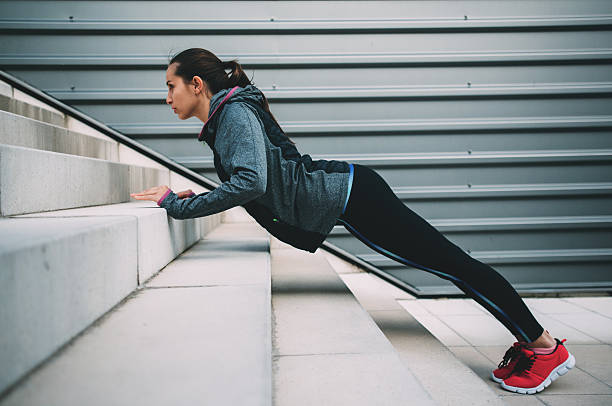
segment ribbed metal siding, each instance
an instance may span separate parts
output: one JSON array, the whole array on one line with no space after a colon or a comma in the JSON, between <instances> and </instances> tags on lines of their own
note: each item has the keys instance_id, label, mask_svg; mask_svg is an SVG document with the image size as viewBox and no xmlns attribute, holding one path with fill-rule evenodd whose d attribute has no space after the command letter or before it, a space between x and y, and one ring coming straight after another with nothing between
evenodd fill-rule
<instances>
[{"instance_id":1,"label":"ribbed metal siding","mask_svg":"<svg viewBox=\"0 0 612 406\"><path fill-rule=\"evenodd\" d=\"M196 118L180 122L165 103L165 67L170 53L195 46L210 49L223 60L238 58L256 85L264 91L279 122L301 151L319 159L341 159L370 166L383 176L405 203L474 257L493 266L520 290L609 289L612 285L612 2L608 1L479 1L276 2L0 1L0 65L6 70L216 181L210 149L194 140L202 124ZM421 289L424 295L459 293L455 286L426 272L408 268L374 252L341 227L337 226L327 240ZM406 230L406 244L416 237Z\"/></svg>"}]
</instances>

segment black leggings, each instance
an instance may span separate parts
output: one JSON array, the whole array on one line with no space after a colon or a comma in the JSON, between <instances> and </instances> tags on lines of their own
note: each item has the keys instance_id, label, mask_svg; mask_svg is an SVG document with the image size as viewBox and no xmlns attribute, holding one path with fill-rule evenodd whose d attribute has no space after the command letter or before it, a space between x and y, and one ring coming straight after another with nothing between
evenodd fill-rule
<instances>
[{"instance_id":1,"label":"black leggings","mask_svg":"<svg viewBox=\"0 0 612 406\"><path fill-rule=\"evenodd\" d=\"M400 263L430 272L451 282L481 305L505 326L520 341L533 342L545 331L507 280L491 267L473 258L445 237L441 233L408 207L395 195L390 187L381 176L369 167L353 163L354 177L349 199L344 212L339 219L348 231L371 248L380 253Z\"/></svg>"}]
</instances>

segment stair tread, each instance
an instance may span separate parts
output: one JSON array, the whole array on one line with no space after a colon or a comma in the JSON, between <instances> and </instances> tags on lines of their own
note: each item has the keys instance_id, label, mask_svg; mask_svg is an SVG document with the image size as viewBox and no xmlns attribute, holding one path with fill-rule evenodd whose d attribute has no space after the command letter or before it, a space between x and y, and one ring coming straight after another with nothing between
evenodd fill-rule
<instances>
[{"instance_id":1,"label":"stair tread","mask_svg":"<svg viewBox=\"0 0 612 406\"><path fill-rule=\"evenodd\" d=\"M14 219L27 218L65 217L83 217L106 216L129 216L144 217L152 215L157 211L164 210L152 201L147 201L138 200L128 202L90 206L57 210L19 215L9 217Z\"/></svg>"},{"instance_id":2,"label":"stair tread","mask_svg":"<svg viewBox=\"0 0 612 406\"><path fill-rule=\"evenodd\" d=\"M112 161L118 161L117 142L99 135L95 136L66 128L60 125L52 124L32 118L13 113L0 110L0 144L22 147L47 151L101 159Z\"/></svg>"},{"instance_id":3,"label":"stair tread","mask_svg":"<svg viewBox=\"0 0 612 406\"><path fill-rule=\"evenodd\" d=\"M19 384L0 404L4 405L21 404L146 404L150 405L185 404L229 404L254 405L271 404L271 349L269 255L269 241L266 235L251 222L220 225L125 300L102 317ZM243 258L252 274L260 274L257 279L243 271L246 280L239 282L228 276L224 282L218 268L223 266L226 276L235 271L236 258ZM219 256L232 260L219 262Z\"/></svg>"},{"instance_id":4,"label":"stair tread","mask_svg":"<svg viewBox=\"0 0 612 406\"><path fill-rule=\"evenodd\" d=\"M14 92L18 97L6 95L0 95L0 110L4 111L8 111L21 116L31 118L52 124L61 126L65 124L65 115L56 109L41 102L26 94L14 88Z\"/></svg>"},{"instance_id":5,"label":"stair tread","mask_svg":"<svg viewBox=\"0 0 612 406\"><path fill-rule=\"evenodd\" d=\"M385 404L434 404L430 395L415 377L412 367L402 363L397 352L318 251L314 256L289 246L285 250L282 244L272 237L272 305L274 317L275 347L274 359L275 381L275 402L279 405L345 404L358 405Z\"/></svg>"},{"instance_id":6,"label":"stair tread","mask_svg":"<svg viewBox=\"0 0 612 406\"><path fill-rule=\"evenodd\" d=\"M503 405L503 401L488 387L486 383L464 364L414 317L398 303L397 298L407 302L415 301L414 297L406 298L406 293L376 277L363 271L347 273L336 270L353 294L371 316L392 344L404 363L409 366L437 404L470 404Z\"/></svg>"},{"instance_id":7,"label":"stair tread","mask_svg":"<svg viewBox=\"0 0 612 406\"><path fill-rule=\"evenodd\" d=\"M116 203L128 201L130 192L142 190L150 186L169 183L169 171L159 169L68 154L0 144L0 212L5 216L40 212L93 205Z\"/></svg>"},{"instance_id":8,"label":"stair tread","mask_svg":"<svg viewBox=\"0 0 612 406\"><path fill-rule=\"evenodd\" d=\"M0 233L4 238L0 238L0 255L18 249L22 249L26 247L43 245L50 241L58 240L65 237L88 232L90 230L111 226L118 223L133 222L133 218L127 218L123 216L111 215L102 217L77 217L65 219L52 218L54 216L43 216L46 218L36 218L0 217Z\"/></svg>"}]
</instances>

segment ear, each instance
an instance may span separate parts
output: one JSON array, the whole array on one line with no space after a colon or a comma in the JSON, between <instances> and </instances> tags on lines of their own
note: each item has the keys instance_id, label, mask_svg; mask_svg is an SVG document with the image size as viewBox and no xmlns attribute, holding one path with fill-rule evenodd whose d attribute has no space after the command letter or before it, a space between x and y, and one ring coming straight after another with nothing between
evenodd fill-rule
<instances>
[{"instance_id":1,"label":"ear","mask_svg":"<svg viewBox=\"0 0 612 406\"><path fill-rule=\"evenodd\" d=\"M198 76L194 76L190 84L194 86L194 92L196 95L204 91L204 83L202 79Z\"/></svg>"}]
</instances>

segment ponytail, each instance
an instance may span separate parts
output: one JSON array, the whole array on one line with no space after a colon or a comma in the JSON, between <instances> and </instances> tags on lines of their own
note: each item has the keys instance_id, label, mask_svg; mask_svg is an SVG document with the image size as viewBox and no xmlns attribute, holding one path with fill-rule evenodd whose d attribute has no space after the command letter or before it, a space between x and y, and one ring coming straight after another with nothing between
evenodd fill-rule
<instances>
[{"instance_id":1,"label":"ponytail","mask_svg":"<svg viewBox=\"0 0 612 406\"><path fill-rule=\"evenodd\" d=\"M243 87L253 84L246 74L237 60L221 61L218 57L208 50L200 48L191 48L183 51L171 58L168 65L177 63L175 75L182 77L185 83L189 83L195 75L201 77L213 94L225 89L232 88L236 86ZM286 136L283 130L278 123L271 111L266 97L262 91L263 99L263 108L271 117L275 124L279 127L281 132ZM295 145L293 141L287 137L290 142Z\"/></svg>"}]
</instances>

